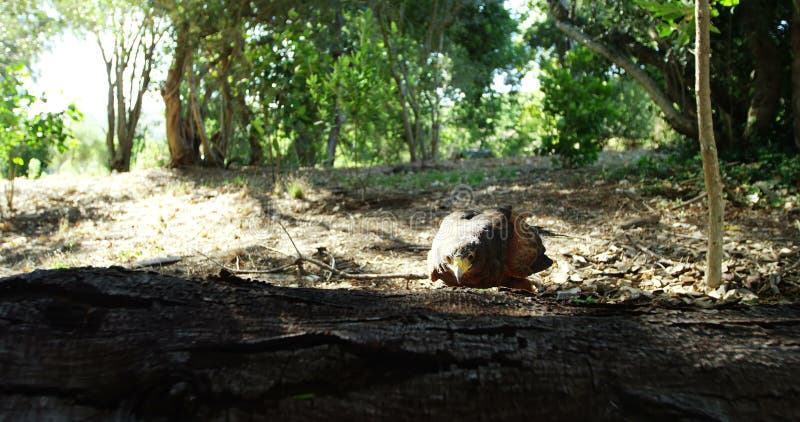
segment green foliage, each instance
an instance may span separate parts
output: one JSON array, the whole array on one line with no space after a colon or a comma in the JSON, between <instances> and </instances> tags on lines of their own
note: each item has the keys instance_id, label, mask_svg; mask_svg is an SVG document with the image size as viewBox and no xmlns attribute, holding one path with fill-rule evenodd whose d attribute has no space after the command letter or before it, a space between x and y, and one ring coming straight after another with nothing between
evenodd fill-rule
<instances>
[{"instance_id":1,"label":"green foliage","mask_svg":"<svg viewBox=\"0 0 800 422\"><path fill-rule=\"evenodd\" d=\"M761 149L751 155L747 161L721 161L721 168L727 200L741 206L756 207L782 207L798 203L800 183L800 158L795 154L790 154L768 149ZM612 178L635 177L645 186L644 190L659 193L674 191L676 186L691 190L685 196L691 196L704 189L701 157L697 152L686 149L678 149L663 157L644 156L632 166L621 169L611 176Z\"/></svg>"},{"instance_id":2,"label":"green foliage","mask_svg":"<svg viewBox=\"0 0 800 422\"><path fill-rule=\"evenodd\" d=\"M20 62L29 65L36 56L42 50L48 39L60 30L63 24L60 18L53 10L53 2L40 0L22 0L12 1L0 1L0 69L16 67Z\"/></svg>"},{"instance_id":3,"label":"green foliage","mask_svg":"<svg viewBox=\"0 0 800 422\"><path fill-rule=\"evenodd\" d=\"M52 172L63 172L75 174L104 175L109 173L108 164L109 160L105 137L102 128L88 121L87 119L73 126L72 131L73 138L68 141L69 148L61 152L56 151L53 155L49 166Z\"/></svg>"},{"instance_id":4,"label":"green foliage","mask_svg":"<svg viewBox=\"0 0 800 422\"><path fill-rule=\"evenodd\" d=\"M573 303L581 305L589 305L594 304L598 302L598 300L591 295L590 295L585 298L574 298L572 301Z\"/></svg>"},{"instance_id":5,"label":"green foliage","mask_svg":"<svg viewBox=\"0 0 800 422\"><path fill-rule=\"evenodd\" d=\"M383 53L383 44L378 33L377 24L371 11L369 9L343 15L347 24L341 29L350 50L333 62L331 71L327 74L313 73L308 78L309 91L319 107L321 119L329 129L335 122L334 113L342 113L345 118L345 129L341 134L340 141L347 159L356 165L376 162L378 158L387 156L384 141L385 135L393 129L392 119L396 117L394 108L386 106L393 102L395 88L391 83L389 73Z\"/></svg>"},{"instance_id":6,"label":"green foliage","mask_svg":"<svg viewBox=\"0 0 800 422\"><path fill-rule=\"evenodd\" d=\"M69 132L65 126L65 120L79 121L83 115L72 105L62 112L46 112L34 113L33 109L42 105L45 101L30 94L23 85L24 72L21 64L0 70L0 138L0 170L5 178L12 179L16 176L28 175L29 165L32 159L38 160L40 167L47 167L50 161L52 150L63 151L68 147Z\"/></svg>"},{"instance_id":7,"label":"green foliage","mask_svg":"<svg viewBox=\"0 0 800 422\"><path fill-rule=\"evenodd\" d=\"M297 12L292 12L282 21L278 21L271 25L260 25L248 34L248 43L244 55L252 68L251 74L239 89L254 94L256 115L252 124L264 139L268 155L272 157L272 162L289 160L293 165L313 165L320 154L321 146L311 141L315 135L316 124L320 117L307 83L308 75L318 71L325 64L317 49L314 36L318 27L310 20L297 20L290 17Z\"/></svg>"},{"instance_id":8,"label":"green foliage","mask_svg":"<svg viewBox=\"0 0 800 422\"><path fill-rule=\"evenodd\" d=\"M552 117L552 126L542 140L541 152L545 154L556 154L563 165L576 166L588 164L595 161L605 141L612 135L611 126L620 116L620 108L614 101L619 91L617 86L612 82L606 66L586 48L580 46L570 50L564 58L563 66L553 61L543 61L540 80L544 98L543 111Z\"/></svg>"},{"instance_id":9,"label":"green foliage","mask_svg":"<svg viewBox=\"0 0 800 422\"><path fill-rule=\"evenodd\" d=\"M749 154L752 146L759 148L772 143L794 148L791 127L791 75L790 56L783 53L791 50L789 26L794 12L791 2L776 0L741 2L737 0L712 1L711 79L714 83L712 102L719 151L736 150ZM639 80L651 87L650 95L657 98L665 109L671 108L671 124L688 137L694 137L691 122L695 121L694 64L693 40L694 36L694 3L686 0L578 0L569 2L569 21L585 35L608 48L619 64L626 60L636 63L644 73ZM526 34L533 47L541 47L540 52L563 57L572 42L555 28L554 19L548 19ZM616 71L614 65L608 63L609 72ZM625 111L622 115L636 115Z\"/></svg>"},{"instance_id":10,"label":"green foliage","mask_svg":"<svg viewBox=\"0 0 800 422\"><path fill-rule=\"evenodd\" d=\"M300 4L265 23L257 23L245 33L246 46L244 57L251 65L251 70L239 88L248 93L255 112L250 124L260 127L267 155L281 151L271 161L281 160L283 165L313 165L322 156L329 138L337 140L336 164L361 166L401 160L413 154L419 159L430 159L444 142L445 133L467 128L469 140L463 144L488 141L497 131L503 101L488 92L497 69L510 69L526 57L517 50L510 37L516 25L499 0L479 3L459 0L446 2L430 1L385 2L366 6L345 2L335 8L315 7ZM401 112L405 105L409 118L409 127L405 126Z\"/></svg>"},{"instance_id":11,"label":"green foliage","mask_svg":"<svg viewBox=\"0 0 800 422\"><path fill-rule=\"evenodd\" d=\"M146 136L140 136L135 139L133 150L132 168L137 169L145 169L159 167L166 167L169 163L169 151L166 142L162 139L156 139Z\"/></svg>"},{"instance_id":12,"label":"green foliage","mask_svg":"<svg viewBox=\"0 0 800 422\"><path fill-rule=\"evenodd\" d=\"M656 26L656 30L659 37L665 38L675 35L678 45L683 46L687 46L691 44L694 37L695 28L694 21L694 3L682 0L636 0L635 3L650 12L656 18L660 20ZM739 4L739 0L720 0L718 1L711 1L711 13L713 18L719 16L719 11L717 5L728 8L733 8ZM709 29L713 33L719 34L720 30L712 24Z\"/></svg>"},{"instance_id":13,"label":"green foliage","mask_svg":"<svg viewBox=\"0 0 800 422\"><path fill-rule=\"evenodd\" d=\"M291 198L300 200L305 198L306 194L310 187L309 182L305 178L299 177L292 177L287 180L286 185L286 191Z\"/></svg>"}]
</instances>

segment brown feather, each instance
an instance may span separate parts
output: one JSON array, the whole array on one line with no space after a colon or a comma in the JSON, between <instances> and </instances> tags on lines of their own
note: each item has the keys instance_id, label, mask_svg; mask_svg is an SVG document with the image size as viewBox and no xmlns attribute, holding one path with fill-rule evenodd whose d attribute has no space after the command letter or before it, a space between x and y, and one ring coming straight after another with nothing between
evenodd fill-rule
<instances>
[{"instance_id":1,"label":"brown feather","mask_svg":"<svg viewBox=\"0 0 800 422\"><path fill-rule=\"evenodd\" d=\"M525 223L526 215L518 215L508 206L483 211L471 210L452 213L444 218L434 240L428 256L428 270L433 281L439 279L448 285L459 285L482 288L497 286L532 289L526 276L548 268L553 263L545 254L545 249L536 228ZM468 270L457 280L455 275L448 265L448 261L458 257L466 257L471 254L474 258Z\"/></svg>"}]
</instances>

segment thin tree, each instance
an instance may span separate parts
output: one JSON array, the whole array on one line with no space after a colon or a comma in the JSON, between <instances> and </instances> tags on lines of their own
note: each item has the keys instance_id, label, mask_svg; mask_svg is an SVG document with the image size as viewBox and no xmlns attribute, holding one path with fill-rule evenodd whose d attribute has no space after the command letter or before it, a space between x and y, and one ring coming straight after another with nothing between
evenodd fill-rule
<instances>
[{"instance_id":1,"label":"thin tree","mask_svg":"<svg viewBox=\"0 0 800 422\"><path fill-rule=\"evenodd\" d=\"M792 58L791 65L792 83L792 102L793 124L795 146L800 150L800 2L793 0L793 9L792 20L790 25L791 33L791 40Z\"/></svg>"},{"instance_id":2,"label":"thin tree","mask_svg":"<svg viewBox=\"0 0 800 422\"><path fill-rule=\"evenodd\" d=\"M107 98L107 125L106 141L109 154L109 166L111 170L125 172L130 170L133 146L138 122L141 116L144 96L149 87L152 69L157 59L157 49L165 32L163 22L155 15L152 7L134 2L111 3L109 13L103 10L102 3L97 3L94 15L98 21L93 28L106 68L108 89Z\"/></svg>"},{"instance_id":3,"label":"thin tree","mask_svg":"<svg viewBox=\"0 0 800 422\"><path fill-rule=\"evenodd\" d=\"M710 61L710 36L709 32L710 16L709 0L697 0L695 6L696 34L695 32L696 58L695 56L697 110L700 148L703 164L704 177L708 200L709 217L708 228L708 245L705 283L707 289L715 289L720 285L722 273L724 203L722 196L722 187L713 128L709 73Z\"/></svg>"}]
</instances>

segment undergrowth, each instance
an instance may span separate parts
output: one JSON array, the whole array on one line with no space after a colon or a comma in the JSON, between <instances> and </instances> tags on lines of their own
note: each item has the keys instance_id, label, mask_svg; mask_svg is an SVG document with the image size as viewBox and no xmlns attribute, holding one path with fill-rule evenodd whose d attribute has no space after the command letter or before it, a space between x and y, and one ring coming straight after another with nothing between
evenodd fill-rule
<instances>
[{"instance_id":1,"label":"undergrowth","mask_svg":"<svg viewBox=\"0 0 800 422\"><path fill-rule=\"evenodd\" d=\"M793 207L798 203L800 188L800 156L795 154L766 150L759 150L742 159L733 160L720 157L720 170L722 174L726 200L738 205L765 208ZM641 184L643 193L663 194L667 191L671 191L672 195L684 197L695 195L704 189L704 183L701 158L698 152L690 155L678 150L662 157L644 156L635 162L619 169L608 175L611 179L621 180L634 178Z\"/></svg>"}]
</instances>

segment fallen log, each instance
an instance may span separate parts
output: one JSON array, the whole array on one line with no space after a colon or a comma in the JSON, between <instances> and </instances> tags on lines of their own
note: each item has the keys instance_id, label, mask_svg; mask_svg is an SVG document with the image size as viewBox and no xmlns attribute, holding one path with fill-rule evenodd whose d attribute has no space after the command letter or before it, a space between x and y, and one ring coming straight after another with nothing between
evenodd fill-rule
<instances>
[{"instance_id":1,"label":"fallen log","mask_svg":"<svg viewBox=\"0 0 800 422\"><path fill-rule=\"evenodd\" d=\"M143 419L182 420L469 420L488 419L575 420L800 420L800 307L792 305L680 310L646 307L561 305L511 291L453 289L389 292L284 288L227 276L209 280L191 280L119 268L80 268L37 272L0 279L0 419L16 420Z\"/></svg>"}]
</instances>

